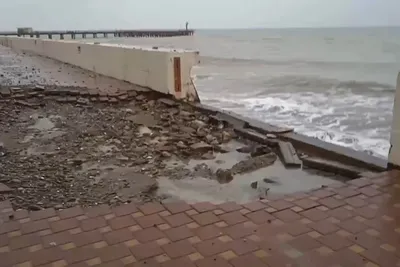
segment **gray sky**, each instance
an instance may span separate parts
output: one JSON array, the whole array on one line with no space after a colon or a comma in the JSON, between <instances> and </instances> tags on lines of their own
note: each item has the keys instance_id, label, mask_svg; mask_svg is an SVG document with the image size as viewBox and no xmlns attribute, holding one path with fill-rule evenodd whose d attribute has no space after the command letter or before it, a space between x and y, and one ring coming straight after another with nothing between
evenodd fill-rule
<instances>
[{"instance_id":1,"label":"gray sky","mask_svg":"<svg viewBox=\"0 0 400 267\"><path fill-rule=\"evenodd\" d=\"M58 0L0 0L0 30L13 30L17 27L26 26L31 26L36 29L93 29L132 28L184 28L185 21L189 21L191 28L237 28L264 27L269 28L292 27L331 27L354 26L375 26L400 25L400 0L242 0L70 0L66 1Z\"/></svg>"}]
</instances>

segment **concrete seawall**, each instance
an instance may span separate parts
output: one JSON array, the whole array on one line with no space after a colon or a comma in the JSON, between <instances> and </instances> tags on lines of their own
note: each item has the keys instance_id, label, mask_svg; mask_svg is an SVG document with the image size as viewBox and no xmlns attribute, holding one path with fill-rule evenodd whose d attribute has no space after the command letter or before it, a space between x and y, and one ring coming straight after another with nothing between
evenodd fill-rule
<instances>
[{"instance_id":1,"label":"concrete seawall","mask_svg":"<svg viewBox=\"0 0 400 267\"><path fill-rule=\"evenodd\" d=\"M93 72L99 74L121 80L152 89L159 92L172 95L176 98L191 101L198 101L198 95L191 77L191 70L193 66L199 63L199 53L195 51L191 51L161 48L148 48L132 46L125 46L106 44L88 43L84 43L72 41L47 40L32 38L8 37L0 37L0 45L6 46L18 51L25 51L73 65Z\"/></svg>"}]
</instances>

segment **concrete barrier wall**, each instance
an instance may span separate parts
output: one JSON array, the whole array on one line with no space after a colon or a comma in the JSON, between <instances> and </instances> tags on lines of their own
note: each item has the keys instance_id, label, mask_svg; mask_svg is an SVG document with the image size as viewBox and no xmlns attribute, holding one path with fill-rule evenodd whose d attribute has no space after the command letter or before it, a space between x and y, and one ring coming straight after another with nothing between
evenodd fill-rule
<instances>
[{"instance_id":1,"label":"concrete barrier wall","mask_svg":"<svg viewBox=\"0 0 400 267\"><path fill-rule=\"evenodd\" d=\"M199 53L195 51L180 50L163 48L146 48L142 47L108 44L83 43L74 41L54 40L48 40L32 38L14 37L0 37L0 44L11 48L18 51L27 51L38 55L47 57L71 64L93 72L149 88L159 92L173 95L178 99L182 99L190 101L198 101L198 95L191 77L191 71L193 66L199 63Z\"/></svg>"},{"instance_id":2,"label":"concrete barrier wall","mask_svg":"<svg viewBox=\"0 0 400 267\"><path fill-rule=\"evenodd\" d=\"M396 88L394 104L393 111L393 117L390 142L391 146L389 153L389 164L394 165L398 167L400 167L400 74L399 72L397 79L397 84Z\"/></svg>"}]
</instances>

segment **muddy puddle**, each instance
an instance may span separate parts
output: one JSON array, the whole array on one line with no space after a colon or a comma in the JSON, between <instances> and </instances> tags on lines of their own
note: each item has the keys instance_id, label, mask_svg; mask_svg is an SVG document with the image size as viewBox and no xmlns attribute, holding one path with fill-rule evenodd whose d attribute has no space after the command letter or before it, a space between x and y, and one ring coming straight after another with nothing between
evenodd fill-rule
<instances>
[{"instance_id":1,"label":"muddy puddle","mask_svg":"<svg viewBox=\"0 0 400 267\"><path fill-rule=\"evenodd\" d=\"M241 174L234 174L233 178L230 182L222 184L215 179L209 178L208 173L214 173L219 169L229 169L239 162L250 158L249 153L241 153L236 150L245 145L236 141L232 141L225 145L228 153L218 153L214 154L215 158L211 160L202 160L192 159L186 162L174 160L166 162L167 167L178 166L183 167L198 175L180 179L171 179L167 177L160 177L158 180L158 189L157 194L165 198L175 200L179 199L192 203L206 201L217 204L228 201L234 201L238 203L243 203L270 196L286 194L318 188L331 184L343 179L342 177L326 174L322 174L302 168L294 169L285 168L279 157L272 165L249 172ZM208 171L198 172L199 166L207 166Z\"/></svg>"}]
</instances>

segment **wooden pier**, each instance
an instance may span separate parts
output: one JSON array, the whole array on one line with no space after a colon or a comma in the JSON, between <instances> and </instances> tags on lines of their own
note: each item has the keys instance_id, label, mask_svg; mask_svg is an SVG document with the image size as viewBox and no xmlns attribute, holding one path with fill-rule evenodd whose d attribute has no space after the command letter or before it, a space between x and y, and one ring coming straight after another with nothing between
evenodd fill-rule
<instances>
[{"instance_id":1,"label":"wooden pier","mask_svg":"<svg viewBox=\"0 0 400 267\"><path fill-rule=\"evenodd\" d=\"M110 36L117 37L162 37L185 36L190 36L194 34L194 30L189 30L183 29L181 30L85 30L63 31L53 30L55 31L32 31L23 33L16 31L6 31L0 32L0 36L8 36L33 37L40 38L43 36L47 36L48 39L53 39L53 36L59 36L59 39L63 39L67 36L70 36L70 39L76 39L77 37L86 38L106 38Z\"/></svg>"}]
</instances>

